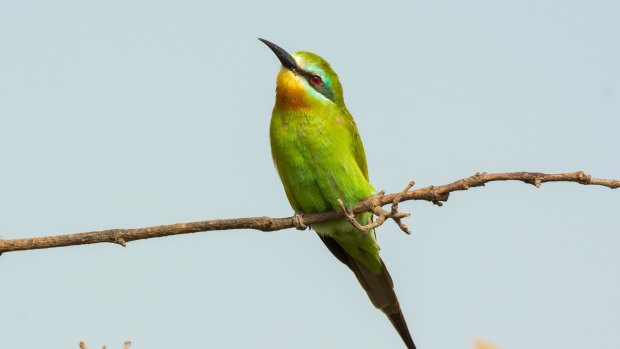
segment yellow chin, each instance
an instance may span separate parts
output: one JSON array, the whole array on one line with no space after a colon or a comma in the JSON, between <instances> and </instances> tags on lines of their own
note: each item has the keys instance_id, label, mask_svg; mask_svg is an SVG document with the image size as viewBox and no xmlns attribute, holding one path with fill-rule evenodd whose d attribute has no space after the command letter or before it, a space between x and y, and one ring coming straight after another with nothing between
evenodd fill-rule
<instances>
[{"instance_id":1,"label":"yellow chin","mask_svg":"<svg viewBox=\"0 0 620 349\"><path fill-rule=\"evenodd\" d=\"M304 109L310 107L304 79L283 67L280 71L277 78L276 97L276 107L287 109Z\"/></svg>"}]
</instances>

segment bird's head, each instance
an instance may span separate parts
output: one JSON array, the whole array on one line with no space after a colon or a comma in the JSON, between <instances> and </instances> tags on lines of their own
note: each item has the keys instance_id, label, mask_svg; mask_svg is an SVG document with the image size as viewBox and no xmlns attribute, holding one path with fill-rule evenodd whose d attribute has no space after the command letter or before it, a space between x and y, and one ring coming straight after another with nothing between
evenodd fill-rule
<instances>
[{"instance_id":1,"label":"bird's head","mask_svg":"<svg viewBox=\"0 0 620 349\"><path fill-rule=\"evenodd\" d=\"M276 98L276 107L284 109L303 109L328 105L344 106L343 91L337 75L326 61L321 57L313 53L300 51L290 54L280 47L264 39L259 39L271 49L282 63L282 67L277 77Z\"/></svg>"}]
</instances>

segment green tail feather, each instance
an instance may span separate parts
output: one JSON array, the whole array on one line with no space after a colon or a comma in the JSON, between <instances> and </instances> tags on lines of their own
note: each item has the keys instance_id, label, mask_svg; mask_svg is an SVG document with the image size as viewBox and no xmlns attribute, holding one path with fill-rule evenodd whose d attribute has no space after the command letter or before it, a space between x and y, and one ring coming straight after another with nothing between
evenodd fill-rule
<instances>
[{"instance_id":1,"label":"green tail feather","mask_svg":"<svg viewBox=\"0 0 620 349\"><path fill-rule=\"evenodd\" d=\"M338 241L331 237L320 235L319 236L334 256L351 269L369 297L374 306L384 312L401 337L408 349L414 349L416 348L401 310L393 287L393 283L390 275L381 259L379 257L379 273L373 271L362 262L352 257Z\"/></svg>"},{"instance_id":2,"label":"green tail feather","mask_svg":"<svg viewBox=\"0 0 620 349\"><path fill-rule=\"evenodd\" d=\"M366 233L356 232L351 233L335 234L330 236L355 260L359 262L375 274L381 274L382 265L379 253L379 247L375 238L374 231L370 231Z\"/></svg>"}]
</instances>

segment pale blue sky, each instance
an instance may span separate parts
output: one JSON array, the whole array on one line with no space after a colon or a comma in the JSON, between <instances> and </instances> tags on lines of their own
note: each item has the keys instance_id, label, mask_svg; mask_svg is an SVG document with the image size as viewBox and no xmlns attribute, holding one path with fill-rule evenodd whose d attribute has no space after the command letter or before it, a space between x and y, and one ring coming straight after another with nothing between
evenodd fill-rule
<instances>
[{"instance_id":1,"label":"pale blue sky","mask_svg":"<svg viewBox=\"0 0 620 349\"><path fill-rule=\"evenodd\" d=\"M30 1L2 1L0 13L0 237L13 238L121 227L135 227L226 217L292 214L270 159L267 133L279 61L256 37L264 37L291 51L308 49L325 57L340 75L348 107L356 119L365 144L373 185L397 192L412 178L421 186L444 183L481 171L498 172L524 170L558 172L582 170L599 177L620 177L618 159L620 116L620 1L502 1L292 2ZM271 233L240 231L206 233L134 242L126 248L107 244L5 254L0 257L1 348L76 348L81 339L92 347L120 348L125 339L133 340L133 348L402 348L401 340L383 315L374 309L352 274L331 255L313 233L289 230ZM409 326L420 349L470 348L473 338L486 338L506 348L583 348L614 349L620 347L620 232L618 226L620 191L574 184L548 184L539 189L519 183L496 183L455 195L441 209L424 202L401 205L414 214L407 222L414 234L407 237L389 223L378 232L383 257L390 270Z\"/></svg>"}]
</instances>

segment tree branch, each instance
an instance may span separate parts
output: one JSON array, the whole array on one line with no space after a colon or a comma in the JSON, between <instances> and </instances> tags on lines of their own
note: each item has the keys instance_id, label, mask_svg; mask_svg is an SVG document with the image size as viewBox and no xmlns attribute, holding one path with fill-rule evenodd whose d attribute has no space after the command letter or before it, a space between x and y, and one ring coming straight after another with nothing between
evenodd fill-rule
<instances>
[{"instance_id":1,"label":"tree branch","mask_svg":"<svg viewBox=\"0 0 620 349\"><path fill-rule=\"evenodd\" d=\"M408 231L405 225L400 220L408 214L398 212L398 203L411 200L424 200L440 206L447 201L451 192L467 190L473 187L484 186L487 182L513 180L531 184L537 187L546 182L574 182L586 185L594 185L603 186L613 189L620 188L620 180L612 179L601 179L593 178L581 171L573 173L550 174L527 172L501 173L481 173L440 186L431 186L409 191L410 186L400 193L386 194L381 193L361 202L353 208L337 211L329 211L312 214L304 214L299 216L304 224L309 225L337 218L346 217L351 223L351 215L363 212L372 212L378 216L377 222L383 223L387 218L393 219L403 231ZM252 229L264 231L273 231L300 226L294 222L294 217L274 218L264 216L260 217L221 219L130 229L115 229L42 237L7 240L0 240L0 253L7 252L99 243L115 243L125 247L127 242L143 239L207 231L242 229ZM357 228L363 231L374 228L379 225L373 222L371 228L362 226ZM385 211L381 207L389 204L393 205L391 211Z\"/></svg>"}]
</instances>

